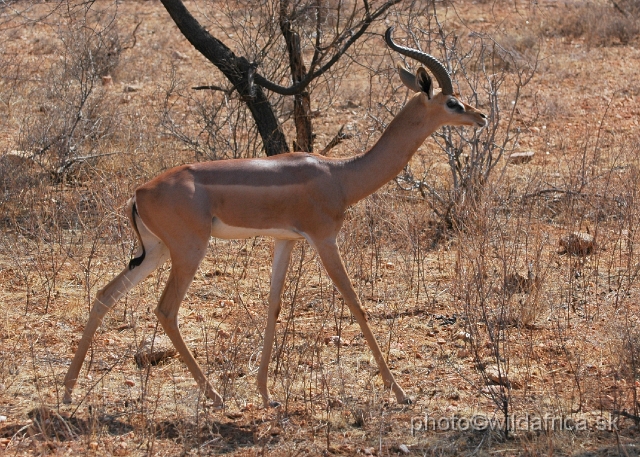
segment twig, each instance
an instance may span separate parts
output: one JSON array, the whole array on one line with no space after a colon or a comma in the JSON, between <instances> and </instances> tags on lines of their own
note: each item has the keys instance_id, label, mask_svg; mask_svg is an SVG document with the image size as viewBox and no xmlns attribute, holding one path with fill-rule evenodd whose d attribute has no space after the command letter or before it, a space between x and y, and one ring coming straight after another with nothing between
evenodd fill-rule
<instances>
[{"instance_id":1,"label":"twig","mask_svg":"<svg viewBox=\"0 0 640 457\"><path fill-rule=\"evenodd\" d=\"M625 18L629 18L629 12L628 12L621 7L619 5L615 0L611 0L612 3L615 9L619 11L620 13L624 15Z\"/></svg>"},{"instance_id":2,"label":"twig","mask_svg":"<svg viewBox=\"0 0 640 457\"><path fill-rule=\"evenodd\" d=\"M131 354L131 350L127 350L122 356L115 360L113 364L106 368L100 377L90 386L82 399L78 403L75 409L74 409L68 419L72 419L85 401L89 396L95 387L99 385L107 375L111 373L115 367Z\"/></svg>"},{"instance_id":3,"label":"twig","mask_svg":"<svg viewBox=\"0 0 640 457\"><path fill-rule=\"evenodd\" d=\"M137 43L137 38L136 34L138 30L142 23L141 19L136 25L132 33L132 42L130 45L122 46L121 51L123 51L134 48Z\"/></svg>"},{"instance_id":4,"label":"twig","mask_svg":"<svg viewBox=\"0 0 640 457\"><path fill-rule=\"evenodd\" d=\"M640 423L640 416L637 416L629 413L623 410L622 411L618 410L613 410L612 413L613 415L617 415L632 419L638 423L639 421Z\"/></svg>"},{"instance_id":5,"label":"twig","mask_svg":"<svg viewBox=\"0 0 640 457\"><path fill-rule=\"evenodd\" d=\"M619 456L623 453L625 457L629 457L629 455L625 448L621 443L619 433L617 429L614 429L614 433L615 433Z\"/></svg>"},{"instance_id":6,"label":"twig","mask_svg":"<svg viewBox=\"0 0 640 457\"><path fill-rule=\"evenodd\" d=\"M531 193L525 194L520 198L525 199L539 197L545 194L552 193L559 193L578 197L583 198L587 198L594 197L603 199L607 197L600 194L587 194L577 191L555 188L550 188L546 189L542 189Z\"/></svg>"},{"instance_id":7,"label":"twig","mask_svg":"<svg viewBox=\"0 0 640 457\"><path fill-rule=\"evenodd\" d=\"M319 154L321 155L325 155L333 148L339 144L344 140L353 138L353 135L348 133L344 133L344 129L345 125L343 125L338 132L334 137L325 147Z\"/></svg>"},{"instance_id":8,"label":"twig","mask_svg":"<svg viewBox=\"0 0 640 457\"><path fill-rule=\"evenodd\" d=\"M228 89L215 85L202 85L204 86L200 86L192 87L193 90L210 90L223 92L227 95L230 95L235 89L235 87Z\"/></svg>"},{"instance_id":9,"label":"twig","mask_svg":"<svg viewBox=\"0 0 640 457\"><path fill-rule=\"evenodd\" d=\"M87 156L77 157L66 160L57 170L51 172L57 179L66 172L72 165L76 163L83 162L96 158L114 155L117 153L112 152L110 153L105 153Z\"/></svg>"}]
</instances>

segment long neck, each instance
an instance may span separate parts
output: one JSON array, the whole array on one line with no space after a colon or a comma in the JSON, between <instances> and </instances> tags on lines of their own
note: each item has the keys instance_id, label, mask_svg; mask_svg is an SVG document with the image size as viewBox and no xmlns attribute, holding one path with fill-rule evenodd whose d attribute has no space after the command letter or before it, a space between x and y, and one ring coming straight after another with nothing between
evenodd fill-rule
<instances>
[{"instance_id":1,"label":"long neck","mask_svg":"<svg viewBox=\"0 0 640 457\"><path fill-rule=\"evenodd\" d=\"M398 175L427 137L440 127L434 116L430 115L429 109L418 96L414 96L391 122L374 146L368 151L348 161L340 171L340 176L348 204L353 204L371 194Z\"/></svg>"}]
</instances>

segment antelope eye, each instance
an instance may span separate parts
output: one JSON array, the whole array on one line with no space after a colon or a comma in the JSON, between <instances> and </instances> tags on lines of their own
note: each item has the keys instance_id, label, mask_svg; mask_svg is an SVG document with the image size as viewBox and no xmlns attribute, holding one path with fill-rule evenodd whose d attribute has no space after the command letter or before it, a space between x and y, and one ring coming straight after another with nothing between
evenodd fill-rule
<instances>
[{"instance_id":1,"label":"antelope eye","mask_svg":"<svg viewBox=\"0 0 640 457\"><path fill-rule=\"evenodd\" d=\"M464 109L460 102L454 98L450 98L446 103L447 107L451 109L453 109L457 111L464 111Z\"/></svg>"}]
</instances>

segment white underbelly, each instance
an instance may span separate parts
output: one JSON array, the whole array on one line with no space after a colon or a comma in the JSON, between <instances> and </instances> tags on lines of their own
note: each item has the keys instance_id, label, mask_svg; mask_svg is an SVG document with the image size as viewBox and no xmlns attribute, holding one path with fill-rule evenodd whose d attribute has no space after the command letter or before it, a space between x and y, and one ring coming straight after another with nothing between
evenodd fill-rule
<instances>
[{"instance_id":1,"label":"white underbelly","mask_svg":"<svg viewBox=\"0 0 640 457\"><path fill-rule=\"evenodd\" d=\"M296 240L305 238L301 234L292 230L274 228L272 229L262 229L238 227L228 225L216 218L213 218L211 236L213 237L225 239L244 239L259 236L269 236L277 239Z\"/></svg>"}]
</instances>

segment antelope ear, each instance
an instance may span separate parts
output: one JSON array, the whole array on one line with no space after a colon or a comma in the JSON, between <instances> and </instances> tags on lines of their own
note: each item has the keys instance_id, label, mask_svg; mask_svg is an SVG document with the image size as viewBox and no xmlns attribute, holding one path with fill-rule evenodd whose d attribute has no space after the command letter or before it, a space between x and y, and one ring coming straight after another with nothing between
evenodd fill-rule
<instances>
[{"instance_id":1,"label":"antelope ear","mask_svg":"<svg viewBox=\"0 0 640 457\"><path fill-rule=\"evenodd\" d=\"M418 84L416 80L416 76L404 68L398 63L397 69L401 80L405 86L415 92L418 92L422 90Z\"/></svg>"},{"instance_id":2,"label":"antelope ear","mask_svg":"<svg viewBox=\"0 0 640 457\"><path fill-rule=\"evenodd\" d=\"M419 67L416 73L415 80L420 88L420 90L426 94L428 99L431 99L433 96L433 84L431 76L427 72L423 67Z\"/></svg>"}]
</instances>

